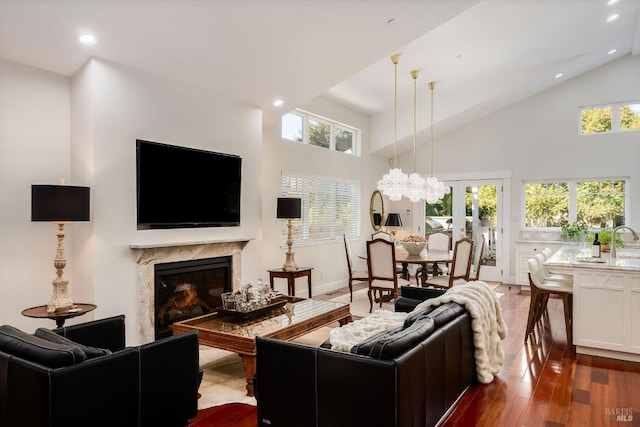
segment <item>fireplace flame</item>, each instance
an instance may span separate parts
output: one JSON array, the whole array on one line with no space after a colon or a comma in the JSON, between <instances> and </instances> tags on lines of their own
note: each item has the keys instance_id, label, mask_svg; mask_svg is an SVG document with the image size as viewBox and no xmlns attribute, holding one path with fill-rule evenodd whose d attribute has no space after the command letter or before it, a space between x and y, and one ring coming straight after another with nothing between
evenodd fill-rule
<instances>
[{"instance_id":1,"label":"fireplace flame","mask_svg":"<svg viewBox=\"0 0 640 427\"><path fill-rule=\"evenodd\" d=\"M197 300L198 301L196 289L192 286L191 286L184 289L182 294L183 298L180 300L176 300L175 304L175 308L181 309L190 307L196 304Z\"/></svg>"}]
</instances>

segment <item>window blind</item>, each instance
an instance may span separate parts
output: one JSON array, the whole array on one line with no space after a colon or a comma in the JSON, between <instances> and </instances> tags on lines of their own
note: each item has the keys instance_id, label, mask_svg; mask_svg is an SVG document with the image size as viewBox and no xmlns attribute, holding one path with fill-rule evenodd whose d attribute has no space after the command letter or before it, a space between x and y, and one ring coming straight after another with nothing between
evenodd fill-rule
<instances>
[{"instance_id":1,"label":"window blind","mask_svg":"<svg viewBox=\"0 0 640 427\"><path fill-rule=\"evenodd\" d=\"M317 176L288 172L281 172L281 197L296 197L302 199L302 218L292 220L292 231L294 246L301 246L335 241L342 238L343 233L349 238L360 237L360 224L361 198L360 183L357 181ZM283 223L281 242L281 246L286 246L287 232L286 223Z\"/></svg>"}]
</instances>

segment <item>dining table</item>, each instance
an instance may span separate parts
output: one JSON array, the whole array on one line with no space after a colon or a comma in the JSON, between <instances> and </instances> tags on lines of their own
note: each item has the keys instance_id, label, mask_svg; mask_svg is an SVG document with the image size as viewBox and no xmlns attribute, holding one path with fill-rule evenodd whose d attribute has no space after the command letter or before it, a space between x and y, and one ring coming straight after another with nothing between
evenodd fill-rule
<instances>
[{"instance_id":1,"label":"dining table","mask_svg":"<svg viewBox=\"0 0 640 427\"><path fill-rule=\"evenodd\" d=\"M416 277L420 279L421 285L425 287L428 278L427 269L428 264L433 264L432 276L436 276L442 274L439 265L450 263L453 261L453 251L441 251L424 249L417 255L411 255L401 245L395 248L395 262L402 265L402 278L409 281L410 275L408 266L411 264L420 265ZM358 253L358 258L367 259L366 252Z\"/></svg>"},{"instance_id":2,"label":"dining table","mask_svg":"<svg viewBox=\"0 0 640 427\"><path fill-rule=\"evenodd\" d=\"M420 266L416 274L416 278L420 277L421 285L425 287L428 277L427 270L427 264L433 264L432 275L435 276L442 274L439 265L453 262L453 251L441 251L423 249L418 255L411 255L402 247L396 247L395 252L395 258L397 263L402 265L402 277L407 280L409 280L409 273L408 264L415 264Z\"/></svg>"}]
</instances>

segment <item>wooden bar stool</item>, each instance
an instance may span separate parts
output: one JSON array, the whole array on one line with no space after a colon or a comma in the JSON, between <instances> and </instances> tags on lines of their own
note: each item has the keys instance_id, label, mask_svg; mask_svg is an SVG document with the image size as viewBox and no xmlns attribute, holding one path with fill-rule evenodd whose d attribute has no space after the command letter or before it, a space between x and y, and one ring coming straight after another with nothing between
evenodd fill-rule
<instances>
[{"instance_id":1,"label":"wooden bar stool","mask_svg":"<svg viewBox=\"0 0 640 427\"><path fill-rule=\"evenodd\" d=\"M526 332L525 335L525 342L533 331L534 326L541 318L546 309L549 296L553 294L557 295L563 300L566 333L567 337L567 342L569 346L573 346L572 330L573 282L554 280L545 280L543 276L543 268L540 268L538 262L535 258L528 259L529 273L529 279L531 290L531 299Z\"/></svg>"}]
</instances>

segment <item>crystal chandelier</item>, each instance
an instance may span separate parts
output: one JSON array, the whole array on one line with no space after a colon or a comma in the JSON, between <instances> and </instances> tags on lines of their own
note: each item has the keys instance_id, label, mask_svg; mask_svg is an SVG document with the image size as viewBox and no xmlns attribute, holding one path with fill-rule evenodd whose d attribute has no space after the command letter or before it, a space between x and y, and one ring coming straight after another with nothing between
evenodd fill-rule
<instances>
[{"instance_id":1,"label":"crystal chandelier","mask_svg":"<svg viewBox=\"0 0 640 427\"><path fill-rule=\"evenodd\" d=\"M434 164L434 96L435 82L429 82L428 86L431 91L431 177L426 178L423 196L427 203L433 204L437 202L450 192L450 187L446 185L433 176Z\"/></svg>"},{"instance_id":2,"label":"crystal chandelier","mask_svg":"<svg viewBox=\"0 0 640 427\"><path fill-rule=\"evenodd\" d=\"M418 202L424 198L426 182L422 176L416 172L416 134L417 136L416 127L417 115L416 111L417 99L417 93L416 88L417 84L418 70L414 70L410 72L414 82L414 101L413 108L414 112L413 129L413 173L408 177L404 193L403 195L408 198L412 202Z\"/></svg>"},{"instance_id":3,"label":"crystal chandelier","mask_svg":"<svg viewBox=\"0 0 640 427\"><path fill-rule=\"evenodd\" d=\"M404 195L408 180L408 176L402 172L401 168L397 168L396 163L397 123L397 66L399 59L399 55L396 54L391 56L391 60L394 65L395 74L394 75L394 157L393 168L390 169L388 173L383 176L381 180L377 182L377 189L390 198L391 201L399 201Z\"/></svg>"}]
</instances>

